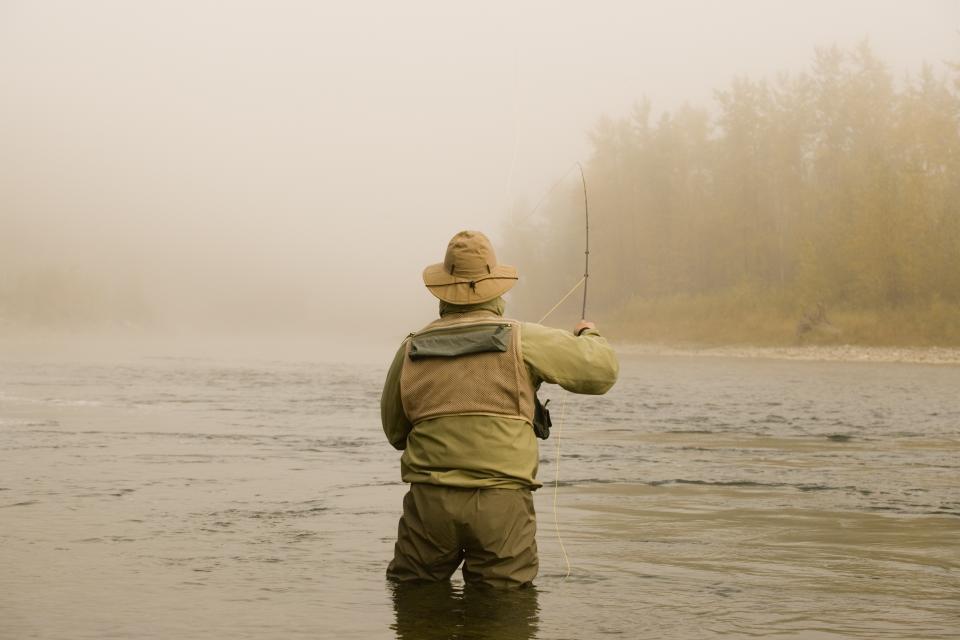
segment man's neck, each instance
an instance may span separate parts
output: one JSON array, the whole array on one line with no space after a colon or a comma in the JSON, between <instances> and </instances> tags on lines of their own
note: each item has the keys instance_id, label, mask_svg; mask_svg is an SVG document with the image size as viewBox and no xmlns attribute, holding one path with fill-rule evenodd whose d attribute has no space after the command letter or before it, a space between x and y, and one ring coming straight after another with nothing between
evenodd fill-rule
<instances>
[{"instance_id":1,"label":"man's neck","mask_svg":"<svg viewBox=\"0 0 960 640\"><path fill-rule=\"evenodd\" d=\"M485 311L493 314L497 316L503 316L505 308L505 302L501 296L492 300L486 302L468 305L458 305L440 301L439 306L440 317L447 316L453 314L460 314Z\"/></svg>"}]
</instances>

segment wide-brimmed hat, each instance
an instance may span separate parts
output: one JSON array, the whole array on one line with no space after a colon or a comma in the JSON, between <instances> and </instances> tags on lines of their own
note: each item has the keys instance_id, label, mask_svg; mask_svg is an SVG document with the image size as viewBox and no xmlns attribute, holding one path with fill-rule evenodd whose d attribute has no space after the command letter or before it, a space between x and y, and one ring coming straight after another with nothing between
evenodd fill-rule
<instances>
[{"instance_id":1,"label":"wide-brimmed hat","mask_svg":"<svg viewBox=\"0 0 960 640\"><path fill-rule=\"evenodd\" d=\"M444 262L427 266L423 272L423 280L429 291L439 299L452 304L466 305L480 303L495 299L513 287L519 277L514 266L498 264L493 248L488 238L481 232L468 230L457 233L448 244Z\"/></svg>"}]
</instances>

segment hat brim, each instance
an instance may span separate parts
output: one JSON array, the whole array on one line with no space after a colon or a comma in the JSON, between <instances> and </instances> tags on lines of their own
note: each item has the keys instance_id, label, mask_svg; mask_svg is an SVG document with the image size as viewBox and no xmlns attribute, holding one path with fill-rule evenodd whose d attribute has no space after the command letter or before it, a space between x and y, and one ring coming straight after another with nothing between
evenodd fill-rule
<instances>
[{"instance_id":1,"label":"hat brim","mask_svg":"<svg viewBox=\"0 0 960 640\"><path fill-rule=\"evenodd\" d=\"M516 268L510 265L497 265L491 273L475 279L460 277L449 274L445 269L443 262L426 267L423 272L423 280L430 293L441 300L453 304L467 305L481 303L494 299L505 293L515 285L518 279L518 274Z\"/></svg>"}]
</instances>

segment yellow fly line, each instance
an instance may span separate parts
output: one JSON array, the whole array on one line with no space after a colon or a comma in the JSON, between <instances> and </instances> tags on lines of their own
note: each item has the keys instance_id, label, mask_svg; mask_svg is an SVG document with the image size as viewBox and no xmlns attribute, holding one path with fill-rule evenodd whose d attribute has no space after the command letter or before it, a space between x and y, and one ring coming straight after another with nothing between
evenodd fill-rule
<instances>
[{"instance_id":1,"label":"yellow fly line","mask_svg":"<svg viewBox=\"0 0 960 640\"><path fill-rule=\"evenodd\" d=\"M565 402L567 394L563 393L561 400L561 408L560 415L557 427L556 440L556 450L555 473L553 499L553 511L556 535L566 566L566 572L562 581L565 581L571 575L571 564L562 539L560 532L558 513L558 493L560 461L560 447L561 437L565 408Z\"/></svg>"},{"instance_id":2,"label":"yellow fly line","mask_svg":"<svg viewBox=\"0 0 960 640\"><path fill-rule=\"evenodd\" d=\"M547 197L566 177L575 166L579 170L583 190L585 222L585 267L583 277L548 311L539 319L538 324L542 324L546 319L583 285L584 289L581 319L586 320L587 282L589 275L589 206L587 196L587 187L583 168L580 162L576 162L544 195L527 217L537 210ZM556 434L556 455L553 500L553 512L556 536L566 565L566 573L561 581L565 581L571 575L571 564L560 533L558 509L558 499L561 437L565 408L566 394L562 393L561 408Z\"/></svg>"},{"instance_id":3,"label":"yellow fly line","mask_svg":"<svg viewBox=\"0 0 960 640\"><path fill-rule=\"evenodd\" d=\"M571 565L560 531L558 509L558 494L561 451L561 439L565 408L566 394L563 393L561 399L561 408L556 433L555 475L553 497L553 512L556 535L566 567L566 572L563 578L563 582L571 575ZM537 322L541 324L581 286L587 280L585 275Z\"/></svg>"},{"instance_id":4,"label":"yellow fly line","mask_svg":"<svg viewBox=\"0 0 960 640\"><path fill-rule=\"evenodd\" d=\"M583 284L585 283L587 276L583 276L568 292L543 316L536 323L541 324L561 305Z\"/></svg>"}]
</instances>

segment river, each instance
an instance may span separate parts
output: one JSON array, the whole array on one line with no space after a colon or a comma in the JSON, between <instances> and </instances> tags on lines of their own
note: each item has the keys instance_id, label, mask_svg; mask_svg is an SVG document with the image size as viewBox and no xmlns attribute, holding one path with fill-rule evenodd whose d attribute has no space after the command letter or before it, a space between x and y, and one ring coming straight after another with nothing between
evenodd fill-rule
<instances>
[{"instance_id":1,"label":"river","mask_svg":"<svg viewBox=\"0 0 960 640\"><path fill-rule=\"evenodd\" d=\"M552 403L561 448L556 518L572 569L568 578L554 522L555 436L541 447L543 489L536 493L542 571L534 589L503 593L465 588L459 576L448 585L395 589L384 580L405 487L399 480L398 453L386 444L379 426L378 398L389 353L375 366L287 357L277 360L222 357L8 358L0 362L0 638L578 638L691 638L776 636L780 638L957 638L960 626L960 365L830 362L644 354L623 355L621 379L607 397L566 396L555 387L541 391Z\"/></svg>"}]
</instances>

